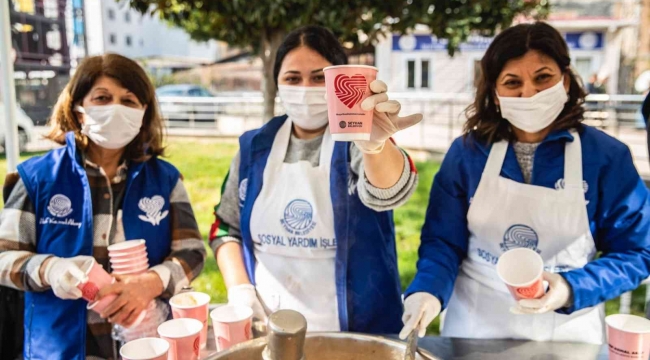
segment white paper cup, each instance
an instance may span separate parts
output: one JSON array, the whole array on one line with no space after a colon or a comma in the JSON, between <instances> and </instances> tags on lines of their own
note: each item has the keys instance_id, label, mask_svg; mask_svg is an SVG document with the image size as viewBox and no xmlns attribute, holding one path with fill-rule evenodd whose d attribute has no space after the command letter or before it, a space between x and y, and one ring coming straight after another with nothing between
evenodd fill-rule
<instances>
[{"instance_id":1,"label":"white paper cup","mask_svg":"<svg viewBox=\"0 0 650 360\"><path fill-rule=\"evenodd\" d=\"M123 360L167 360L169 348L169 344L166 340L158 338L143 338L141 339L130 341L120 348L120 355Z\"/></svg>"},{"instance_id":2,"label":"white paper cup","mask_svg":"<svg viewBox=\"0 0 650 360\"><path fill-rule=\"evenodd\" d=\"M499 277L506 285L513 296L516 300L527 299L534 299L542 297L544 293L543 274L544 265L543 260L537 252L526 248L517 248L508 251L501 255L496 266Z\"/></svg>"}]
</instances>

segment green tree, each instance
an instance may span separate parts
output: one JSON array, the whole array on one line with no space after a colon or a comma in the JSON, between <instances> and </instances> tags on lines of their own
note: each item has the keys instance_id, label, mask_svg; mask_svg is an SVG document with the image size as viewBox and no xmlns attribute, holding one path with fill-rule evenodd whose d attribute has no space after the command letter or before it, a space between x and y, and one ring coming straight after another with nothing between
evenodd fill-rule
<instances>
[{"instance_id":1,"label":"green tree","mask_svg":"<svg viewBox=\"0 0 650 360\"><path fill-rule=\"evenodd\" d=\"M232 46L250 49L263 60L262 89L265 95L264 115L268 120L273 113L276 90L273 74L273 64L277 50L285 35L294 28L309 24L322 25L332 30L343 42L358 46L375 42L378 37L391 32L404 33L418 24L427 25L435 36L449 40L450 55L471 34L493 35L498 29L507 27L519 16L540 18L546 16L548 9L547 0L430 0L426 1L412 0L126 0L131 7L143 13L157 13L163 19L186 30L194 40L205 41L213 39L223 41Z\"/></svg>"}]
</instances>

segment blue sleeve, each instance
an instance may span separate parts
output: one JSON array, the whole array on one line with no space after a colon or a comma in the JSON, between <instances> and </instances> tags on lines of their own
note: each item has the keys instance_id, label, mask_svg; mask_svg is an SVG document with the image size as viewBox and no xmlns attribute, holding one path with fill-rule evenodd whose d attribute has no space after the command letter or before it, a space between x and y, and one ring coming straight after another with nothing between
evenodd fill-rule
<instances>
[{"instance_id":1,"label":"blue sleeve","mask_svg":"<svg viewBox=\"0 0 650 360\"><path fill-rule=\"evenodd\" d=\"M467 197L466 174L462 168L463 140L458 138L452 145L444 160L440 170L434 179L424 225L422 230L416 276L406 292L405 296L418 292L427 292L437 297L445 309L451 296L460 265L467 253L469 236L467 222L468 201Z\"/></svg>"},{"instance_id":2,"label":"blue sleeve","mask_svg":"<svg viewBox=\"0 0 650 360\"><path fill-rule=\"evenodd\" d=\"M600 175L598 193L598 204L595 217L596 225L595 239L597 250L601 252L600 258L587 264L584 268L573 270L562 274L572 287L574 301L572 307L563 309L557 312L569 313L604 302L636 288L650 273L650 204L648 190L638 174L628 148L626 147L621 151L610 150L612 154L608 165L604 166Z\"/></svg>"}]
</instances>

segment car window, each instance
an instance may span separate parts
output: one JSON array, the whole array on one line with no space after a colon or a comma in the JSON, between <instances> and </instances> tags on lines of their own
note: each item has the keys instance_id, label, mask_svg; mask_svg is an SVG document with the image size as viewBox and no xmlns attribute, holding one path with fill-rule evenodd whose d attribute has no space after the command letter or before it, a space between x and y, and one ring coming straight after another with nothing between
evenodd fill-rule
<instances>
[{"instance_id":1,"label":"car window","mask_svg":"<svg viewBox=\"0 0 650 360\"><path fill-rule=\"evenodd\" d=\"M158 96L183 96L184 94L182 90L176 89L161 89L163 90L158 90L157 93Z\"/></svg>"},{"instance_id":2,"label":"car window","mask_svg":"<svg viewBox=\"0 0 650 360\"><path fill-rule=\"evenodd\" d=\"M205 89L201 89L201 92L202 96L207 97L211 97L214 95L210 93L210 92Z\"/></svg>"},{"instance_id":3,"label":"car window","mask_svg":"<svg viewBox=\"0 0 650 360\"><path fill-rule=\"evenodd\" d=\"M202 96L201 91L200 89L195 88L188 90L188 95L190 96L199 97L197 96Z\"/></svg>"}]
</instances>

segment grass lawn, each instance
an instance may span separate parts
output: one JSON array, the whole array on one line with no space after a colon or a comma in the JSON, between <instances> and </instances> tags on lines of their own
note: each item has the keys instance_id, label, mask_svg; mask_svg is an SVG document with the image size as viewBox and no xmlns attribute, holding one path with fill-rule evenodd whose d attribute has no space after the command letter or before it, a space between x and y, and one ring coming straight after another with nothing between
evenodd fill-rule
<instances>
[{"instance_id":1,"label":"grass lawn","mask_svg":"<svg viewBox=\"0 0 650 360\"><path fill-rule=\"evenodd\" d=\"M175 140L169 143L167 160L177 166L183 175L203 237L206 239L213 219L213 207L219 201L221 184L228 170L230 162L239 147L233 142L225 143L214 140ZM417 163L420 179L416 193L406 205L395 211L395 219L397 236L398 258L402 286L406 287L415 276L419 235L428 202L429 192L433 177L439 168L439 163L429 162L425 163ZM193 283L194 288L212 295L212 302L226 302L226 290L211 250L209 254L203 273ZM643 288L635 291L633 298L632 313L643 315L645 292ZM607 313L618 313L618 300L613 300L607 303ZM0 158L0 178L4 179L6 163L4 158ZM438 333L438 324L437 320L429 327L429 332L433 334ZM22 160L30 157L25 155Z\"/></svg>"}]
</instances>

